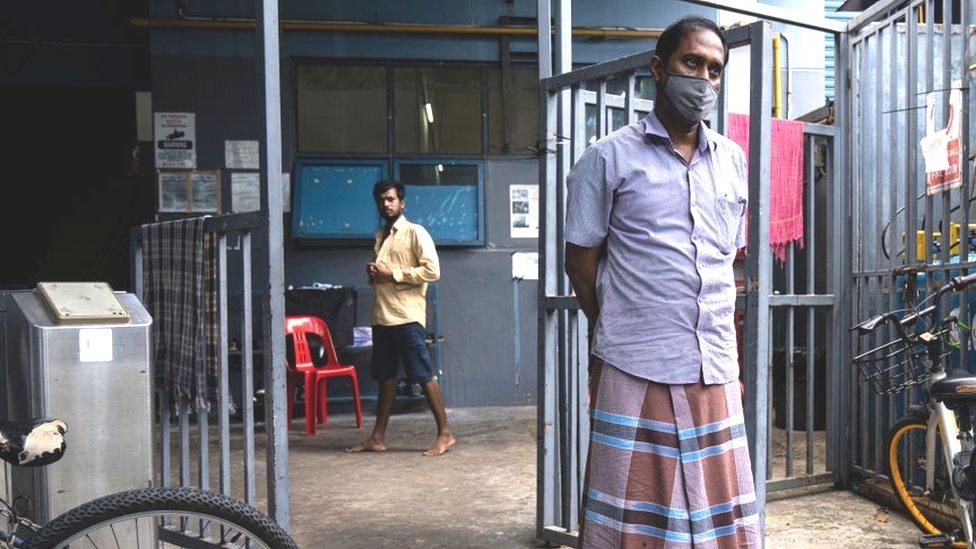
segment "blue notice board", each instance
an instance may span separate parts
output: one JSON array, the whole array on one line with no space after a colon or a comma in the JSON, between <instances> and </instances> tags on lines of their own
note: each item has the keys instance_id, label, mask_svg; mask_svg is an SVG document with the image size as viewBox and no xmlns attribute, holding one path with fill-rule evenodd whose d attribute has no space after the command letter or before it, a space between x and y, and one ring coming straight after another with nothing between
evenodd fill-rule
<instances>
[{"instance_id":1,"label":"blue notice board","mask_svg":"<svg viewBox=\"0 0 976 549\"><path fill-rule=\"evenodd\" d=\"M297 238L322 239L372 239L376 230L380 225L380 219L372 195L373 186L378 181L387 177L387 160L368 160L352 162L327 159L303 159L296 162L296 185L292 217L292 235Z\"/></svg>"},{"instance_id":2,"label":"blue notice board","mask_svg":"<svg viewBox=\"0 0 976 549\"><path fill-rule=\"evenodd\" d=\"M295 193L292 216L292 234L295 238L312 239L352 240L371 239L381 223L372 194L373 185L379 180L387 178L387 159L346 160L326 159L298 159L296 163ZM441 161L445 163L471 165L471 169L477 168L477 184L452 184L448 181L438 185L405 183L406 195L405 215L410 221L424 225L437 244L456 245L478 245L484 242L484 216L482 203L483 173L480 161ZM434 161L399 161L395 164L427 164Z\"/></svg>"}]
</instances>

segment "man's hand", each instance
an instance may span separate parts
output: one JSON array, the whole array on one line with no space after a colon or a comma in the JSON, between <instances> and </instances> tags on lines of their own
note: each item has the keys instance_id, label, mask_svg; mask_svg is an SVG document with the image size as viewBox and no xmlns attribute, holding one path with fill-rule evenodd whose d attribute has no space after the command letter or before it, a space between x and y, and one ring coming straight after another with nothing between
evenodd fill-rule
<instances>
[{"instance_id":1,"label":"man's hand","mask_svg":"<svg viewBox=\"0 0 976 549\"><path fill-rule=\"evenodd\" d=\"M379 282L394 282L391 269L383 263L371 263L373 262L367 264L367 272L374 283Z\"/></svg>"}]
</instances>

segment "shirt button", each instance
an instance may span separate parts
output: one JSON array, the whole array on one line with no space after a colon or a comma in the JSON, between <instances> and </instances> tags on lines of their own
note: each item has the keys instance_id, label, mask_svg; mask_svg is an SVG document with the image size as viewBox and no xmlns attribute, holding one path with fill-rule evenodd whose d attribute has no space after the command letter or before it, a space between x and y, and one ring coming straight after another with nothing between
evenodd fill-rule
<instances>
[{"instance_id":1,"label":"shirt button","mask_svg":"<svg viewBox=\"0 0 976 549\"><path fill-rule=\"evenodd\" d=\"M705 301L704 300L703 298L698 298L698 300L697 300L699 304L701 304Z\"/></svg>"}]
</instances>

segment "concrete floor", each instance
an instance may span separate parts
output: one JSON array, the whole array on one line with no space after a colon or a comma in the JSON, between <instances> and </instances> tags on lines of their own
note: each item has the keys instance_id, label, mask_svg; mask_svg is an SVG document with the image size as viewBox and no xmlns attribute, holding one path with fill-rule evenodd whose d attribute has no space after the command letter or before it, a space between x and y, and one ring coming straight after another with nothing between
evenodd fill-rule
<instances>
[{"instance_id":1,"label":"concrete floor","mask_svg":"<svg viewBox=\"0 0 976 549\"><path fill-rule=\"evenodd\" d=\"M456 448L443 457L429 458L420 455L434 437L433 419L426 413L399 414L391 419L387 443L390 451L380 454L347 454L342 450L367 436L373 420L369 416L363 430L357 430L352 416L336 415L314 438L304 437L302 421L296 421L289 437L290 489L293 535L302 548L450 547L455 548L534 547L536 470L535 407L512 408L476 408L449 410L449 418L458 441ZM914 547L918 532L910 521L850 492L815 488L771 495L767 508L767 547ZM263 434L257 438L257 506L266 509ZM233 463L240 464L240 437L234 436ZM785 453L773 450L774 468L781 468ZM234 479L234 495L241 495L239 464ZM799 453L796 466L803 468L803 459Z\"/></svg>"}]
</instances>

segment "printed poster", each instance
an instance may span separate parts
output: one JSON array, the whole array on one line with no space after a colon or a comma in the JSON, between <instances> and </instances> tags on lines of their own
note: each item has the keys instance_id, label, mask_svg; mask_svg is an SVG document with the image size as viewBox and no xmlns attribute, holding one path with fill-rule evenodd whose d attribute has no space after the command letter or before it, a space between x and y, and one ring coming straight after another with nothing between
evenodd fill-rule
<instances>
[{"instance_id":1,"label":"printed poster","mask_svg":"<svg viewBox=\"0 0 976 549\"><path fill-rule=\"evenodd\" d=\"M180 169L193 169L197 167L196 160L195 133L195 113L164 113L156 112L154 116L155 165L157 169L175 168Z\"/></svg>"},{"instance_id":2,"label":"printed poster","mask_svg":"<svg viewBox=\"0 0 976 549\"><path fill-rule=\"evenodd\" d=\"M961 82L957 80L953 82L949 97L949 107L947 128L934 131L935 91L926 95L926 122L927 134L920 143L926 167L927 194L932 195L961 186L962 151L960 141L961 128L964 111L962 97Z\"/></svg>"},{"instance_id":3,"label":"printed poster","mask_svg":"<svg viewBox=\"0 0 976 549\"><path fill-rule=\"evenodd\" d=\"M220 208L220 176L218 171L182 171L158 172L159 198L159 212L180 213L209 212L218 212Z\"/></svg>"},{"instance_id":4,"label":"printed poster","mask_svg":"<svg viewBox=\"0 0 976 549\"><path fill-rule=\"evenodd\" d=\"M225 167L229 169L259 170L259 144L257 140L225 140Z\"/></svg>"},{"instance_id":5,"label":"printed poster","mask_svg":"<svg viewBox=\"0 0 976 549\"><path fill-rule=\"evenodd\" d=\"M260 174L255 172L236 172L231 174L232 209L235 213L239 213L260 210Z\"/></svg>"},{"instance_id":6,"label":"printed poster","mask_svg":"<svg viewBox=\"0 0 976 549\"><path fill-rule=\"evenodd\" d=\"M512 238L539 238L539 190L537 185L510 185L510 229Z\"/></svg>"}]
</instances>

